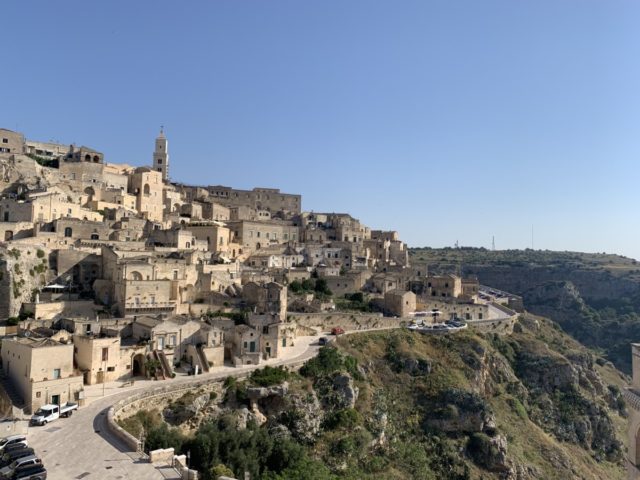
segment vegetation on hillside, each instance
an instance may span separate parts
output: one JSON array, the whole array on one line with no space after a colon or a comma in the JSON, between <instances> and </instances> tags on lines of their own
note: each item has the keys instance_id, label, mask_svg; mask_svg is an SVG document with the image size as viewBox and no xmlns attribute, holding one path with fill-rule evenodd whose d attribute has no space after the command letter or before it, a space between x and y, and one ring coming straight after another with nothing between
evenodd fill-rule
<instances>
[{"instance_id":1,"label":"vegetation on hillside","mask_svg":"<svg viewBox=\"0 0 640 480\"><path fill-rule=\"evenodd\" d=\"M231 472L240 479L246 470L255 479L461 479L537 479L574 478L612 480L625 478L622 460L626 409L619 392L625 380L613 367L563 333L553 322L526 314L510 336L482 335L470 331L448 336L430 336L404 330L364 333L340 338L335 346L325 347L295 375L274 367L256 371L246 382L230 379L225 382L226 393L219 398L212 397L209 416L192 435L168 426L159 412L140 412L121 424L135 435L145 425L148 449L173 446L180 452L190 451L192 464L206 480L221 472Z\"/></svg>"},{"instance_id":2,"label":"vegetation on hillside","mask_svg":"<svg viewBox=\"0 0 640 480\"><path fill-rule=\"evenodd\" d=\"M630 342L640 341L640 266L636 260L618 255L599 253L562 252L531 250L515 250L493 251L475 248L443 249L420 248L411 250L412 261L426 261L431 272L453 272L472 273L478 276L481 283L487 283L523 296L527 310L549 317L560 324L565 331L584 344L598 351L625 373L631 373Z\"/></svg>"}]
</instances>

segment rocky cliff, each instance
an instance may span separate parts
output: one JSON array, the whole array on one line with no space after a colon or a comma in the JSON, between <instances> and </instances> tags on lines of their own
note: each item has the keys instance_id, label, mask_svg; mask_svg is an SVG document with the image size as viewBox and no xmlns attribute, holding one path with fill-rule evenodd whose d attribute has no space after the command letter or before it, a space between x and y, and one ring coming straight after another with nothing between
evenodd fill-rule
<instances>
[{"instance_id":1,"label":"rocky cliff","mask_svg":"<svg viewBox=\"0 0 640 480\"><path fill-rule=\"evenodd\" d=\"M16 244L8 248L0 247L0 318L14 317L19 314L23 302L30 302L34 300L36 292L45 285L50 278L49 261L49 250L44 248Z\"/></svg>"},{"instance_id":2,"label":"rocky cliff","mask_svg":"<svg viewBox=\"0 0 640 480\"><path fill-rule=\"evenodd\" d=\"M213 478L213 471L229 471L241 476L247 470L253 478L356 479L392 478L407 479L623 479L624 434L626 409L619 390L626 380L613 366L566 335L551 321L527 314L520 319L512 336L481 335L470 332L437 337L401 330L356 334L343 337L336 346L323 348L319 356L306 364L297 375L278 369L260 370L245 382L228 379L222 394L213 399L200 395L190 397L187 408L175 406L156 415L164 418L164 434L150 433L151 447L175 446L192 451L192 458L205 479ZM192 422L179 438L165 425ZM240 455L222 440L234 436L245 439L232 442L244 452ZM289 454L276 453L277 448L285 448Z\"/></svg>"}]
</instances>

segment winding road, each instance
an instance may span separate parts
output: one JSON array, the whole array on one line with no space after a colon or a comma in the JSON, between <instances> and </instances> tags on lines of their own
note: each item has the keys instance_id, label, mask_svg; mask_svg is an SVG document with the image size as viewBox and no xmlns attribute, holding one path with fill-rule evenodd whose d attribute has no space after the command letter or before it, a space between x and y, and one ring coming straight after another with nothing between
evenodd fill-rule
<instances>
[{"instance_id":1,"label":"winding road","mask_svg":"<svg viewBox=\"0 0 640 480\"><path fill-rule=\"evenodd\" d=\"M48 472L48 480L98 479L103 480L141 480L178 479L176 471L169 467L161 467L150 464L138 453L130 452L117 438L110 434L106 424L107 412L112 405L132 394L157 387L160 382L148 380L136 380L134 386L124 387L122 382L113 382L102 385L85 386L85 392L88 404L82 407L69 418L59 420L42 427L30 427L28 435L29 443L41 458ZM181 376L163 382L170 382L172 386L205 380L218 381L230 376L241 376L255 369L268 365L287 365L299 363L315 356L319 348L317 344L318 337L300 337L286 358L271 360L257 366L231 367L220 367L211 372L196 376Z\"/></svg>"}]
</instances>

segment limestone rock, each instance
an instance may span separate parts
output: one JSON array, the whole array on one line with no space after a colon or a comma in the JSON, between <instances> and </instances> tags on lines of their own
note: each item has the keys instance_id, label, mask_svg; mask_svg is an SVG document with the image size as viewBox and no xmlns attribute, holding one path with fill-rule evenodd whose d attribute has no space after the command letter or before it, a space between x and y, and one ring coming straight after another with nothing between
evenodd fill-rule
<instances>
[{"instance_id":1,"label":"limestone rock","mask_svg":"<svg viewBox=\"0 0 640 480\"><path fill-rule=\"evenodd\" d=\"M352 408L354 407L358 397L359 391L358 387L354 386L352 377L347 373L335 375L333 382L333 388L336 398L338 408Z\"/></svg>"},{"instance_id":2,"label":"limestone rock","mask_svg":"<svg viewBox=\"0 0 640 480\"><path fill-rule=\"evenodd\" d=\"M311 393L305 394L296 394L288 396L288 403L287 408L283 410L279 416L278 421L287 428L295 439L303 443L312 443L321 431L321 427L324 416L324 412L321 406L315 391Z\"/></svg>"}]
</instances>

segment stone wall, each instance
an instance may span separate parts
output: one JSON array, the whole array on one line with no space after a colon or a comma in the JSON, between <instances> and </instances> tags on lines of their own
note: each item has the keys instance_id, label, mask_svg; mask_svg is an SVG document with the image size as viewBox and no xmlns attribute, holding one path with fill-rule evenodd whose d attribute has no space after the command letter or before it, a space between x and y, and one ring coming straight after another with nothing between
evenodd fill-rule
<instances>
[{"instance_id":1,"label":"stone wall","mask_svg":"<svg viewBox=\"0 0 640 480\"><path fill-rule=\"evenodd\" d=\"M481 332L486 333L509 334L513 333L514 326L518 320L518 314L512 316L499 319L479 320L473 320L467 322L469 326Z\"/></svg>"},{"instance_id":2,"label":"stone wall","mask_svg":"<svg viewBox=\"0 0 640 480\"><path fill-rule=\"evenodd\" d=\"M103 307L94 304L92 300L74 300L70 301L40 302L39 303L31 302L23 303L25 312L32 313L35 319L51 320L59 318L62 316L67 316L95 318L98 311L102 310Z\"/></svg>"},{"instance_id":3,"label":"stone wall","mask_svg":"<svg viewBox=\"0 0 640 480\"><path fill-rule=\"evenodd\" d=\"M359 330L377 328L390 328L399 327L411 321L409 318L398 318L384 317L378 313L365 314L340 312L324 313L297 313L291 312L287 314L287 319L296 323L300 327L320 327L326 330L329 330L335 327L340 327L346 330Z\"/></svg>"}]
</instances>

